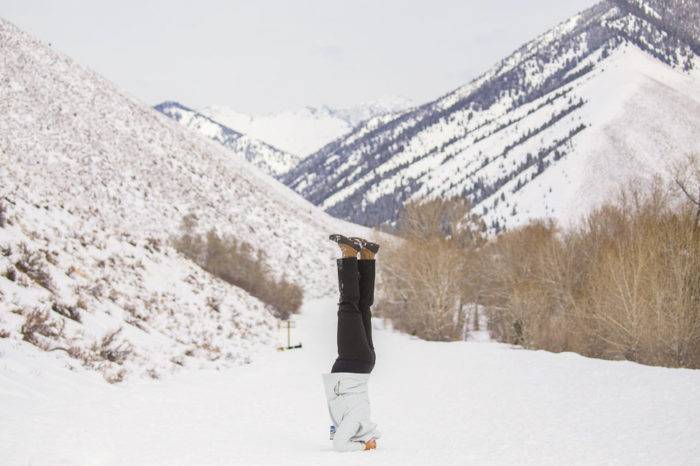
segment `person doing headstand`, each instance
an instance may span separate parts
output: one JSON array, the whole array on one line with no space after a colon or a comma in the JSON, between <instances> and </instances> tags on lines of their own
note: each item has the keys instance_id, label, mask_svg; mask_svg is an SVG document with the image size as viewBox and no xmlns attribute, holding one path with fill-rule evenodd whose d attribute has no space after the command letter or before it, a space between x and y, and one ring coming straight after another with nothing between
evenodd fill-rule
<instances>
[{"instance_id":1,"label":"person doing headstand","mask_svg":"<svg viewBox=\"0 0 700 466\"><path fill-rule=\"evenodd\" d=\"M342 257L337 260L337 268L340 299L338 304L337 339L338 354L330 373L322 374L331 422L331 438L335 451L351 451L370 450L376 448L376 440L381 437L376 424L370 419L370 406L367 385L369 377L375 365L375 353L372 339L371 316L371 307L373 303L375 275L375 255L380 247L376 244L357 237L348 238L334 233L329 239L338 244Z\"/></svg>"}]
</instances>

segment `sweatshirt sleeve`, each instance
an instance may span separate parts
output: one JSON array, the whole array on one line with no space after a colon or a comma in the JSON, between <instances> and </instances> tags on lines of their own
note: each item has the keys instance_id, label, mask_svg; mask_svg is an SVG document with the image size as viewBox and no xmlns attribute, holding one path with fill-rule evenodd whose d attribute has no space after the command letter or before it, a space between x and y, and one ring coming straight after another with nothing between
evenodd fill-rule
<instances>
[{"instance_id":1,"label":"sweatshirt sleeve","mask_svg":"<svg viewBox=\"0 0 700 466\"><path fill-rule=\"evenodd\" d=\"M333 441L333 447L335 451L343 452L364 450L365 446L363 442L357 441L351 441L352 436L357 432L360 426L359 422L355 421L347 421L342 423L337 429Z\"/></svg>"}]
</instances>

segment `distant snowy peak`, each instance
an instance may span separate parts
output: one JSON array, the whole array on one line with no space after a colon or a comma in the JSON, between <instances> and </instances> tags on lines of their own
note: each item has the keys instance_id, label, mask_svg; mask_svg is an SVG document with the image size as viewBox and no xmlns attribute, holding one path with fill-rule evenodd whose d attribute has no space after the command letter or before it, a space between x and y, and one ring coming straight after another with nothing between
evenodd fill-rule
<instances>
[{"instance_id":1,"label":"distant snowy peak","mask_svg":"<svg viewBox=\"0 0 700 466\"><path fill-rule=\"evenodd\" d=\"M330 114L347 121L352 128L363 122L372 118L398 112L402 112L414 106L414 102L409 99L401 96L386 96L375 100L362 103L351 107L341 108L324 107Z\"/></svg>"},{"instance_id":2,"label":"distant snowy peak","mask_svg":"<svg viewBox=\"0 0 700 466\"><path fill-rule=\"evenodd\" d=\"M605 0L529 42L470 83L424 105L358 125L351 133L320 149L283 177L283 182L335 216L371 226L394 221L404 202L426 198L455 196L468 198L495 232L536 218L551 217L564 223L586 213L631 177L643 177L662 172L672 157L700 150L700 75L700 3L696 0Z\"/></svg>"},{"instance_id":3,"label":"distant snowy peak","mask_svg":"<svg viewBox=\"0 0 700 466\"><path fill-rule=\"evenodd\" d=\"M182 125L199 133L204 136L214 140L234 152L272 176L278 177L288 171L300 161L299 156L284 151L225 126L202 114L177 102L168 101L154 106L155 109L178 122Z\"/></svg>"},{"instance_id":4,"label":"distant snowy peak","mask_svg":"<svg viewBox=\"0 0 700 466\"><path fill-rule=\"evenodd\" d=\"M406 110L412 106L411 100L400 97L386 97L379 100L360 104L353 107L338 109L327 106L303 108L261 115L249 115L224 106L212 106L201 109L201 113L218 122L256 139L261 140L289 152L303 156L311 154L337 138L345 135L363 121L382 115Z\"/></svg>"}]
</instances>

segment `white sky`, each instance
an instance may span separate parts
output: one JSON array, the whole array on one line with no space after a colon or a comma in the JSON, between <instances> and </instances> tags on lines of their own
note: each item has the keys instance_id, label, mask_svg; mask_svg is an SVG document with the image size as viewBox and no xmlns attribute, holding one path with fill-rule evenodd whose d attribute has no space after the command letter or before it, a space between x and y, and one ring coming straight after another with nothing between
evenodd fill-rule
<instances>
[{"instance_id":1,"label":"white sky","mask_svg":"<svg viewBox=\"0 0 700 466\"><path fill-rule=\"evenodd\" d=\"M216 104L230 106L240 111L259 113L315 105L347 106L385 96L400 95L422 103L470 81L515 48L597 1L591 0L208 0L191 1L177 0L2 0L0 15L115 82L121 88L149 104L173 99L194 107Z\"/></svg>"}]
</instances>

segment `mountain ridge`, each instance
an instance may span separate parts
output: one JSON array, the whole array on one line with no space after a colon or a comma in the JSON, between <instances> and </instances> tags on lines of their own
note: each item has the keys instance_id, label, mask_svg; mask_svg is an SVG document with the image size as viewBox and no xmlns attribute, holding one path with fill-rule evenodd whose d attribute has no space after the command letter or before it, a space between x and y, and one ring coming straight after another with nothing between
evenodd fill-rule
<instances>
[{"instance_id":1,"label":"mountain ridge","mask_svg":"<svg viewBox=\"0 0 700 466\"><path fill-rule=\"evenodd\" d=\"M578 143L585 133L603 128L607 114L598 111L595 120L581 120L597 102L590 102L605 86L583 85L594 78L604 83L607 64L628 66L632 75L650 73L670 79L662 66L652 67L645 57L633 51L638 50L662 64L697 81L698 26L693 21L698 15L698 3L679 0L653 1L611 0L601 2L530 41L470 83L371 128L358 127L347 137L337 139L306 159L282 178L283 182L333 215L368 225L391 223L405 201L432 196L457 196L469 198L495 231L538 217L542 209L531 215L519 215L511 212L530 207L518 202L517 191L567 155L586 154ZM681 152L697 149L697 144L685 136L673 150ZM694 84L686 87L690 107L696 101ZM675 34L659 28L659 24L673 23ZM676 21L675 11L686 11L685 22ZM562 205L553 217L569 217ZM666 128L673 124L663 115L650 115L664 120ZM624 95L625 82L615 82ZM619 58L628 51L635 59ZM586 210L569 206L578 215ZM539 136L543 143L532 143ZM583 94L583 88L595 94ZM505 203L499 207L496 197Z\"/></svg>"},{"instance_id":2,"label":"mountain ridge","mask_svg":"<svg viewBox=\"0 0 700 466\"><path fill-rule=\"evenodd\" d=\"M154 106L154 109L178 122L185 127L218 143L235 153L273 177L277 177L287 172L299 162L299 156L282 150L263 141L258 140L226 126L193 109L175 101L166 101Z\"/></svg>"},{"instance_id":3,"label":"mountain ridge","mask_svg":"<svg viewBox=\"0 0 700 466\"><path fill-rule=\"evenodd\" d=\"M347 108L336 108L325 105L317 107L309 106L294 110L289 110L259 115L246 114L225 106L211 106L203 108L200 112L218 122L257 139L264 141L298 155L302 158L319 149L330 141L346 134L363 121L411 107L413 103L408 99L397 97L386 97L378 100L363 103Z\"/></svg>"}]
</instances>

